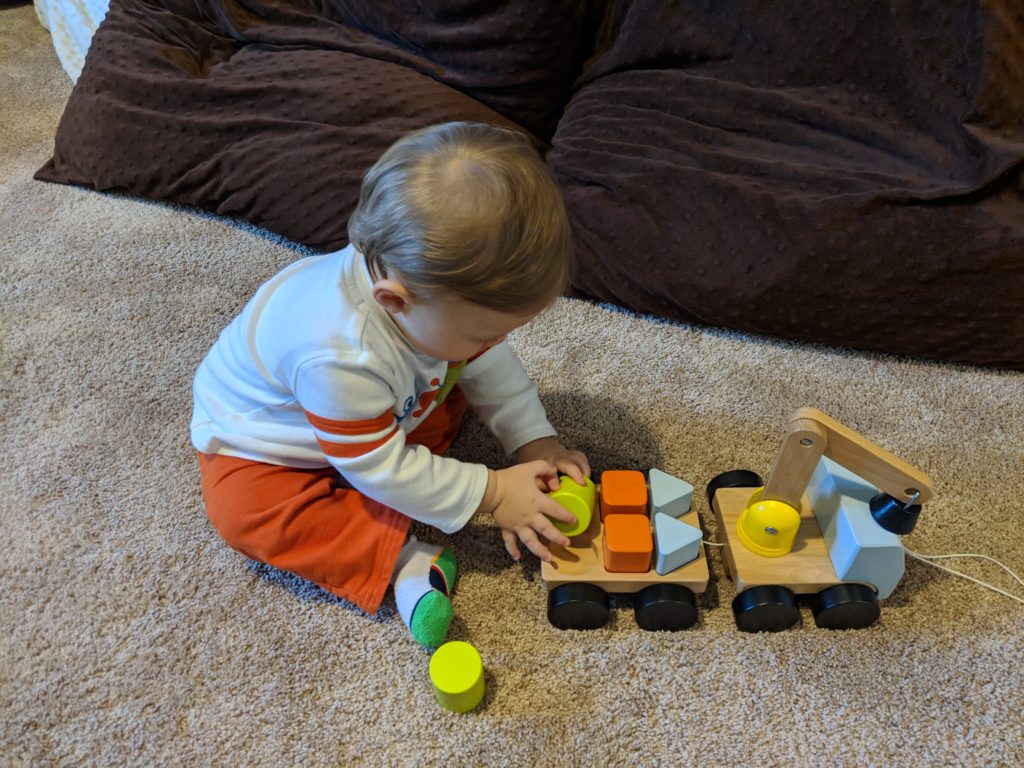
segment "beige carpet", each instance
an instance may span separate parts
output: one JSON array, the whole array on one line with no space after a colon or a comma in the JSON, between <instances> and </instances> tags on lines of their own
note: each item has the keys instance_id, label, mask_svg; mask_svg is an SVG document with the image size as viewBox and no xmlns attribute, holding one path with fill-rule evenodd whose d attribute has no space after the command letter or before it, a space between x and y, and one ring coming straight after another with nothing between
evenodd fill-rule
<instances>
[{"instance_id":1,"label":"beige carpet","mask_svg":"<svg viewBox=\"0 0 1024 768\"><path fill-rule=\"evenodd\" d=\"M636 628L628 599L618 599L612 624L593 632L561 632L549 625L536 560L513 566L487 519L477 519L450 540L462 566L452 637L474 643L484 658L488 694L478 711L458 717L435 705L427 675L429 655L411 642L391 603L373 618L287 574L251 564L221 543L204 516L187 432L192 372L217 333L259 284L302 251L268 234L193 211L30 180L51 151L53 133L70 87L29 5L0 11L0 377L3 461L0 477L3 541L0 547L0 765L759 765L1023 765L1024 606L913 560L875 627L840 634L817 629L807 608L800 627L773 636L738 633L729 607L734 591L716 551L698 626L679 634L647 633ZM702 489L720 471L743 466L767 473L788 412L814 404L933 475L938 492L906 544L921 553L982 552L1024 572L1022 376L794 345L637 317L567 299L513 339L557 426L601 468L660 468L691 480L709 537L716 534ZM464 459L500 463L497 447L473 421L455 448ZM1024 590L989 563L967 560L962 569L1020 594Z\"/></svg>"}]
</instances>

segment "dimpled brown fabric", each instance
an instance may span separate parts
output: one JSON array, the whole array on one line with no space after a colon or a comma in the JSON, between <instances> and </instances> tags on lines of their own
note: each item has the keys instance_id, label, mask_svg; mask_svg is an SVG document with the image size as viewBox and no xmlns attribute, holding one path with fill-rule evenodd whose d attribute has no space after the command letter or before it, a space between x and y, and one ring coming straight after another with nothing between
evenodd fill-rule
<instances>
[{"instance_id":1,"label":"dimpled brown fabric","mask_svg":"<svg viewBox=\"0 0 1024 768\"><path fill-rule=\"evenodd\" d=\"M541 2L481 2L477 0L345 0L318 3L295 0L230 0L223 2L205 1L201 11L237 41L249 44L341 50L368 58L400 64L463 92L539 136L550 139L582 62L592 51L593 29L600 20L599 0L545 0Z\"/></svg>"},{"instance_id":2,"label":"dimpled brown fabric","mask_svg":"<svg viewBox=\"0 0 1024 768\"><path fill-rule=\"evenodd\" d=\"M449 120L476 120L516 127L516 123L485 105L493 104L531 130L550 135L583 56L573 52L572 36L541 25L523 2L490 12L486 3L390 3L386 12L369 2L328 4L322 14L311 3L268 0L245 2L206 0L115 0L95 36L85 66L58 129L53 160L36 175L40 179L85 185L187 204L244 219L315 248L334 249L346 243L346 220L356 201L361 175L395 139L419 127ZM548 16L583 32L582 7L558 1Z\"/></svg>"},{"instance_id":3,"label":"dimpled brown fabric","mask_svg":"<svg viewBox=\"0 0 1024 768\"><path fill-rule=\"evenodd\" d=\"M403 133L431 123L464 118L519 126L533 133L564 191L578 244L577 292L643 312L790 338L948 360L1024 369L1024 14L1018 0L834 3L662 2L655 0L512 2L315 2L308 0L115 0L97 34L56 136L53 159L36 177L169 200L244 219L319 250L341 247L363 171Z\"/></svg>"},{"instance_id":4,"label":"dimpled brown fabric","mask_svg":"<svg viewBox=\"0 0 1024 768\"><path fill-rule=\"evenodd\" d=\"M548 160L562 183L577 233L580 265L575 284L582 292L645 312L786 337L923 356L1021 367L1024 357L1024 93L1024 7L1018 2L886 2L831 5L826 13L801 4L731 2L664 4L655 0L615 2L577 90L559 125Z\"/></svg>"}]
</instances>

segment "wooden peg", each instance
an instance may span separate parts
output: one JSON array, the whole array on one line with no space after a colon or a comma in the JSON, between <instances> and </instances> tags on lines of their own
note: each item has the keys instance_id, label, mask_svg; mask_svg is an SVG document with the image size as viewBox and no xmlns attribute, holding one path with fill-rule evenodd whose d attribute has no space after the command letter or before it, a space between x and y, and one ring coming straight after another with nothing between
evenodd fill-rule
<instances>
[{"instance_id":1,"label":"wooden peg","mask_svg":"<svg viewBox=\"0 0 1024 768\"><path fill-rule=\"evenodd\" d=\"M789 424L789 429L778 450L761 498L763 500L773 500L783 502L799 511L800 502L815 468L828 445L828 432L813 418L792 418Z\"/></svg>"}]
</instances>

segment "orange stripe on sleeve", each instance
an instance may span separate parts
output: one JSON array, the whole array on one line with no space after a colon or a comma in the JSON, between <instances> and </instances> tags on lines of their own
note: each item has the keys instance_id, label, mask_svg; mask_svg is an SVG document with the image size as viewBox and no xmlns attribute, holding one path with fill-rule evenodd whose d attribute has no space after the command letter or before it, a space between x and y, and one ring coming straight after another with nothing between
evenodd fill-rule
<instances>
[{"instance_id":1,"label":"orange stripe on sleeve","mask_svg":"<svg viewBox=\"0 0 1024 768\"><path fill-rule=\"evenodd\" d=\"M393 415L389 410L374 418L362 420L354 420L350 421L334 420L318 416L305 410L305 414L312 427L324 432L337 435L354 436L372 434L383 431L393 425L395 420Z\"/></svg>"},{"instance_id":2,"label":"orange stripe on sleeve","mask_svg":"<svg viewBox=\"0 0 1024 768\"><path fill-rule=\"evenodd\" d=\"M356 458L366 454L380 447L392 439L398 431L396 426L386 437L368 442L348 443L335 443L317 439L318 444L325 455L337 458Z\"/></svg>"}]
</instances>

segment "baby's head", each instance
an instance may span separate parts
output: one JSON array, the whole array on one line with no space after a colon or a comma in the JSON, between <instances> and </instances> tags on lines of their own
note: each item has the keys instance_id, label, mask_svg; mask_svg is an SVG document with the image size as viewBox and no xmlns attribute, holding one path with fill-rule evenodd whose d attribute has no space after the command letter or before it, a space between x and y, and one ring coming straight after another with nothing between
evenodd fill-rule
<instances>
[{"instance_id":1,"label":"baby's head","mask_svg":"<svg viewBox=\"0 0 1024 768\"><path fill-rule=\"evenodd\" d=\"M373 279L394 279L421 300L448 295L503 314L530 315L550 304L568 285L572 249L570 230L561 194L545 164L523 133L480 123L457 122L431 126L404 137L390 147L364 177L357 206L348 223L349 238L365 258Z\"/></svg>"},{"instance_id":2,"label":"baby's head","mask_svg":"<svg viewBox=\"0 0 1024 768\"><path fill-rule=\"evenodd\" d=\"M437 359L464 360L495 344L551 303L568 284L572 248L570 231L561 195L548 169L523 133L478 123L446 123L414 132L392 145L364 177L359 202L349 222L350 241L364 255L374 284L372 293L416 349Z\"/></svg>"}]
</instances>

